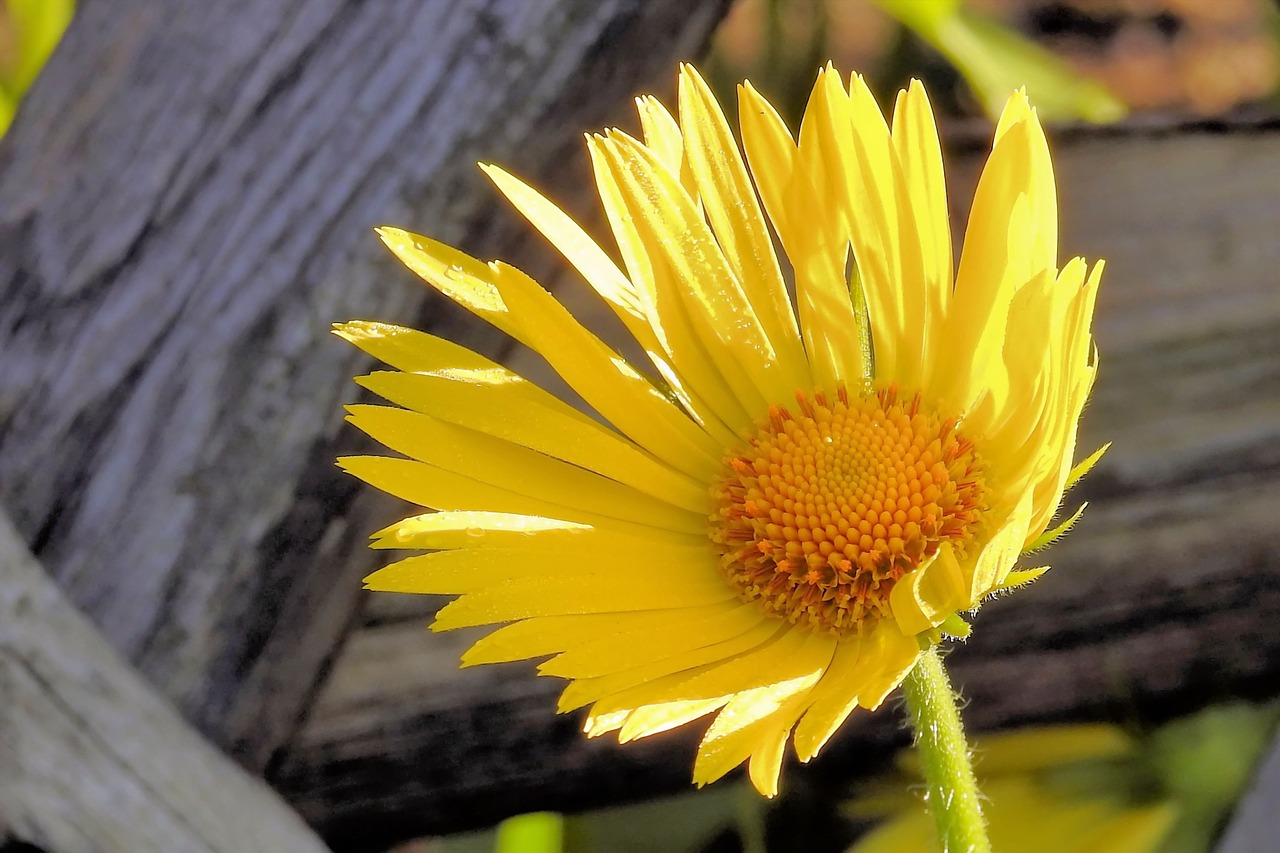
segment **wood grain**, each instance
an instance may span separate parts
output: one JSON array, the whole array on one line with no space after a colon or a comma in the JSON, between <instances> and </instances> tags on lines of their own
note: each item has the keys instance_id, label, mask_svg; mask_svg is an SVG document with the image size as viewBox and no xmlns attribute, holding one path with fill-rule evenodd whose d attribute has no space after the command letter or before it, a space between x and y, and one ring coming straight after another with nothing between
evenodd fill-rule
<instances>
[{"instance_id":1,"label":"wood grain","mask_svg":"<svg viewBox=\"0 0 1280 853\"><path fill-rule=\"evenodd\" d=\"M1085 420L1081 451L1116 442L1098 470L1070 498L1091 502L1078 531L1046 556L1056 568L1032 588L989 603L978 619L974 638L951 656L955 675L972 701L967 718L979 729L1029 721L1096 716L1160 718L1217 698L1275 694L1280 677L1280 553L1274 541L1280 500L1280 247L1271 232L1280 202L1280 127L1254 124L1068 134L1055 148L1063 199L1063 252L1110 259L1096 326L1102 356L1100 380ZM554 716L555 679L535 679L526 663L459 671L454 664L473 635L429 635L422 627L438 598L404 596L374 599L273 780L339 849L373 849L390 838L462 829L530 808L578 809L687 787L697 732L679 732L623 747L581 737L577 719ZM902 737L893 710L851 722L809 773L837 786L883 757ZM966 146L951 166L953 206L963 211L982 154ZM544 379L537 361L516 359L520 370Z\"/></svg>"},{"instance_id":2,"label":"wood grain","mask_svg":"<svg viewBox=\"0 0 1280 853\"><path fill-rule=\"evenodd\" d=\"M67 601L29 553L5 515L0 513L0 716L0 847L19 842L59 853L98 851L249 853L253 851L321 851L327 849L295 813L259 779L246 773L184 722L171 705L112 651L92 625Z\"/></svg>"},{"instance_id":3,"label":"wood grain","mask_svg":"<svg viewBox=\"0 0 1280 853\"><path fill-rule=\"evenodd\" d=\"M211 737L250 767L262 769L295 727L350 621L360 596L358 578L371 566L363 538L389 505L334 469L333 456L359 445L341 425L341 403L354 397L359 354L327 334L335 320L367 316L454 331L458 314L425 302L424 289L403 286L370 228L392 221L477 249L504 240L508 221L474 163L497 159L543 178L576 162L579 134L700 47L727 0L465 0L455 2L319 0L119 0L84 4L0 149L0 503L48 571L109 640ZM497 336L472 328L456 335L492 351Z\"/></svg>"}]
</instances>

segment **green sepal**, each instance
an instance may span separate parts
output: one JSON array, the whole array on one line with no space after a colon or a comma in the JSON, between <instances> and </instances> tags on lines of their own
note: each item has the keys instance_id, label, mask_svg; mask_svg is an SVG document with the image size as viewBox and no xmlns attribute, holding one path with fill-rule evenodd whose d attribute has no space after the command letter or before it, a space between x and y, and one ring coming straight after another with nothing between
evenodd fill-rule
<instances>
[{"instance_id":1,"label":"green sepal","mask_svg":"<svg viewBox=\"0 0 1280 853\"><path fill-rule=\"evenodd\" d=\"M1049 566L1044 566L1030 569L1010 572L1003 582L996 586L993 591L1004 591L1024 586L1036 580L1042 575L1049 570Z\"/></svg>"},{"instance_id":2,"label":"green sepal","mask_svg":"<svg viewBox=\"0 0 1280 853\"><path fill-rule=\"evenodd\" d=\"M1064 493L1069 490L1085 475L1089 472L1109 449L1113 444L1109 442L1100 447L1089 456L1073 467L1069 473L1064 486Z\"/></svg>"},{"instance_id":3,"label":"green sepal","mask_svg":"<svg viewBox=\"0 0 1280 853\"><path fill-rule=\"evenodd\" d=\"M1037 551L1052 544L1069 532L1082 516L1089 503L1084 501L1070 517L1057 526L1044 532L1023 550L1023 554Z\"/></svg>"},{"instance_id":4,"label":"green sepal","mask_svg":"<svg viewBox=\"0 0 1280 853\"><path fill-rule=\"evenodd\" d=\"M875 362L874 347L870 324L870 313L858 266L855 258L850 254L847 261L849 269L848 274L848 284L857 330L857 337L863 361L864 372L863 379L864 383L871 383L875 377Z\"/></svg>"},{"instance_id":5,"label":"green sepal","mask_svg":"<svg viewBox=\"0 0 1280 853\"><path fill-rule=\"evenodd\" d=\"M938 627L943 633L951 637L962 639L970 635L972 630L970 624L963 619L958 613L951 613Z\"/></svg>"}]
</instances>

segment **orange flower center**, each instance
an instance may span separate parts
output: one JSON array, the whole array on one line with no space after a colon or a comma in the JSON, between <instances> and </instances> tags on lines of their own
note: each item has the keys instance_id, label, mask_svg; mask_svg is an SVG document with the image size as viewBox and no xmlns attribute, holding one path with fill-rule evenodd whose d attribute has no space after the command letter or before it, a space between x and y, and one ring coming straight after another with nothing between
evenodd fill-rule
<instances>
[{"instance_id":1,"label":"orange flower center","mask_svg":"<svg viewBox=\"0 0 1280 853\"><path fill-rule=\"evenodd\" d=\"M710 536L719 551L722 569L745 601L757 601L765 611L816 630L845 636L890 613L889 596L895 582L933 556L947 540L963 551L975 534L984 510L983 465L971 441L956 430L956 419L944 419L923 407L919 395L901 401L893 387L853 398L841 387L832 401L823 393L797 394L798 414L775 405L744 451L726 456L724 473L715 488L718 510L710 519Z\"/></svg>"}]
</instances>

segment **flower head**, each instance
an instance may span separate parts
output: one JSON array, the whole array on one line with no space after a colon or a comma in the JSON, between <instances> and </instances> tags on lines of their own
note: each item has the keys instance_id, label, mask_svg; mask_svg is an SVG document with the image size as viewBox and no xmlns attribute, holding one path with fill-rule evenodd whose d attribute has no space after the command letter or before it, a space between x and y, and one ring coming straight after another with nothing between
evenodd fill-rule
<instances>
[{"instance_id":1,"label":"flower head","mask_svg":"<svg viewBox=\"0 0 1280 853\"><path fill-rule=\"evenodd\" d=\"M341 460L344 468L381 489L433 510L376 533L375 547L431 549L368 577L370 589L459 595L437 615L434 629L503 624L466 652L464 665L548 656L539 671L569 679L560 710L588 707L585 731L633 740L718 712L699 749L694 780L710 782L748 758L754 785L772 796L790 733L802 761L812 758L856 707L875 709L913 666L922 645L994 591L1028 580L1043 570L1013 571L1022 550L1041 541L1070 480L1077 421L1094 378L1090 323L1101 266L1074 259L1058 270L1055 186L1044 134L1023 93L1011 96L979 185L955 280L940 149L930 107L919 82L900 94L888 125L860 76L847 81L829 67L820 72L797 139L749 83L738 94L745 163L727 121L703 80L687 65L680 74L678 121L654 98L638 99L643 142L614 129L588 140L595 177L622 266L549 200L498 167L483 167L499 189L605 300L648 356L649 365L632 365L574 320L546 291L511 265L480 262L427 238L390 228L378 232L396 255L432 286L540 354L600 417L594 420L487 359L438 337L372 322L344 323L336 332L398 370L365 376L360 383L399 407L352 406L350 421L406 458L358 457ZM786 254L794 284L794 304L766 219Z\"/></svg>"}]
</instances>

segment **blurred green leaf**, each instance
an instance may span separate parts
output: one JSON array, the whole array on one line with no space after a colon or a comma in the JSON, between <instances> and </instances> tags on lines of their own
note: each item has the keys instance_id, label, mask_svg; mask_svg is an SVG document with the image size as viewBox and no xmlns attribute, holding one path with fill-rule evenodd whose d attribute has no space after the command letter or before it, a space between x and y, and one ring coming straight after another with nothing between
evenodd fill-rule
<instances>
[{"instance_id":1,"label":"blurred green leaf","mask_svg":"<svg viewBox=\"0 0 1280 853\"><path fill-rule=\"evenodd\" d=\"M960 12L961 0L882 0L881 5L901 22L905 25L918 32L926 30L937 30L947 19Z\"/></svg>"},{"instance_id":2,"label":"blurred green leaf","mask_svg":"<svg viewBox=\"0 0 1280 853\"><path fill-rule=\"evenodd\" d=\"M1259 706L1240 704L1213 706L1192 716L1173 721L1156 731L1153 737L1155 769L1164 786L1181 805L1180 817L1162 848L1162 853L1196 853L1210 848L1226 816L1236 804L1251 779L1275 732L1280 706L1275 702Z\"/></svg>"},{"instance_id":3,"label":"blurred green leaf","mask_svg":"<svg viewBox=\"0 0 1280 853\"><path fill-rule=\"evenodd\" d=\"M1056 56L990 17L962 7L959 0L877 0L879 5L937 50L956 66L982 102L985 110L994 119L999 116L1011 92L1025 86L1042 119L1048 120L1077 118L1099 123L1113 122L1127 115L1127 106L1101 84L1082 77Z\"/></svg>"},{"instance_id":4,"label":"blurred green leaf","mask_svg":"<svg viewBox=\"0 0 1280 853\"><path fill-rule=\"evenodd\" d=\"M498 828L494 847L495 853L561 853L564 846L564 832L565 822L563 816L550 812L539 812L512 817L502 822Z\"/></svg>"},{"instance_id":5,"label":"blurred green leaf","mask_svg":"<svg viewBox=\"0 0 1280 853\"><path fill-rule=\"evenodd\" d=\"M498 838L494 842L494 853L560 853L564 848L564 817L554 812L532 812L531 815L520 815L508 818L498 825Z\"/></svg>"}]
</instances>

